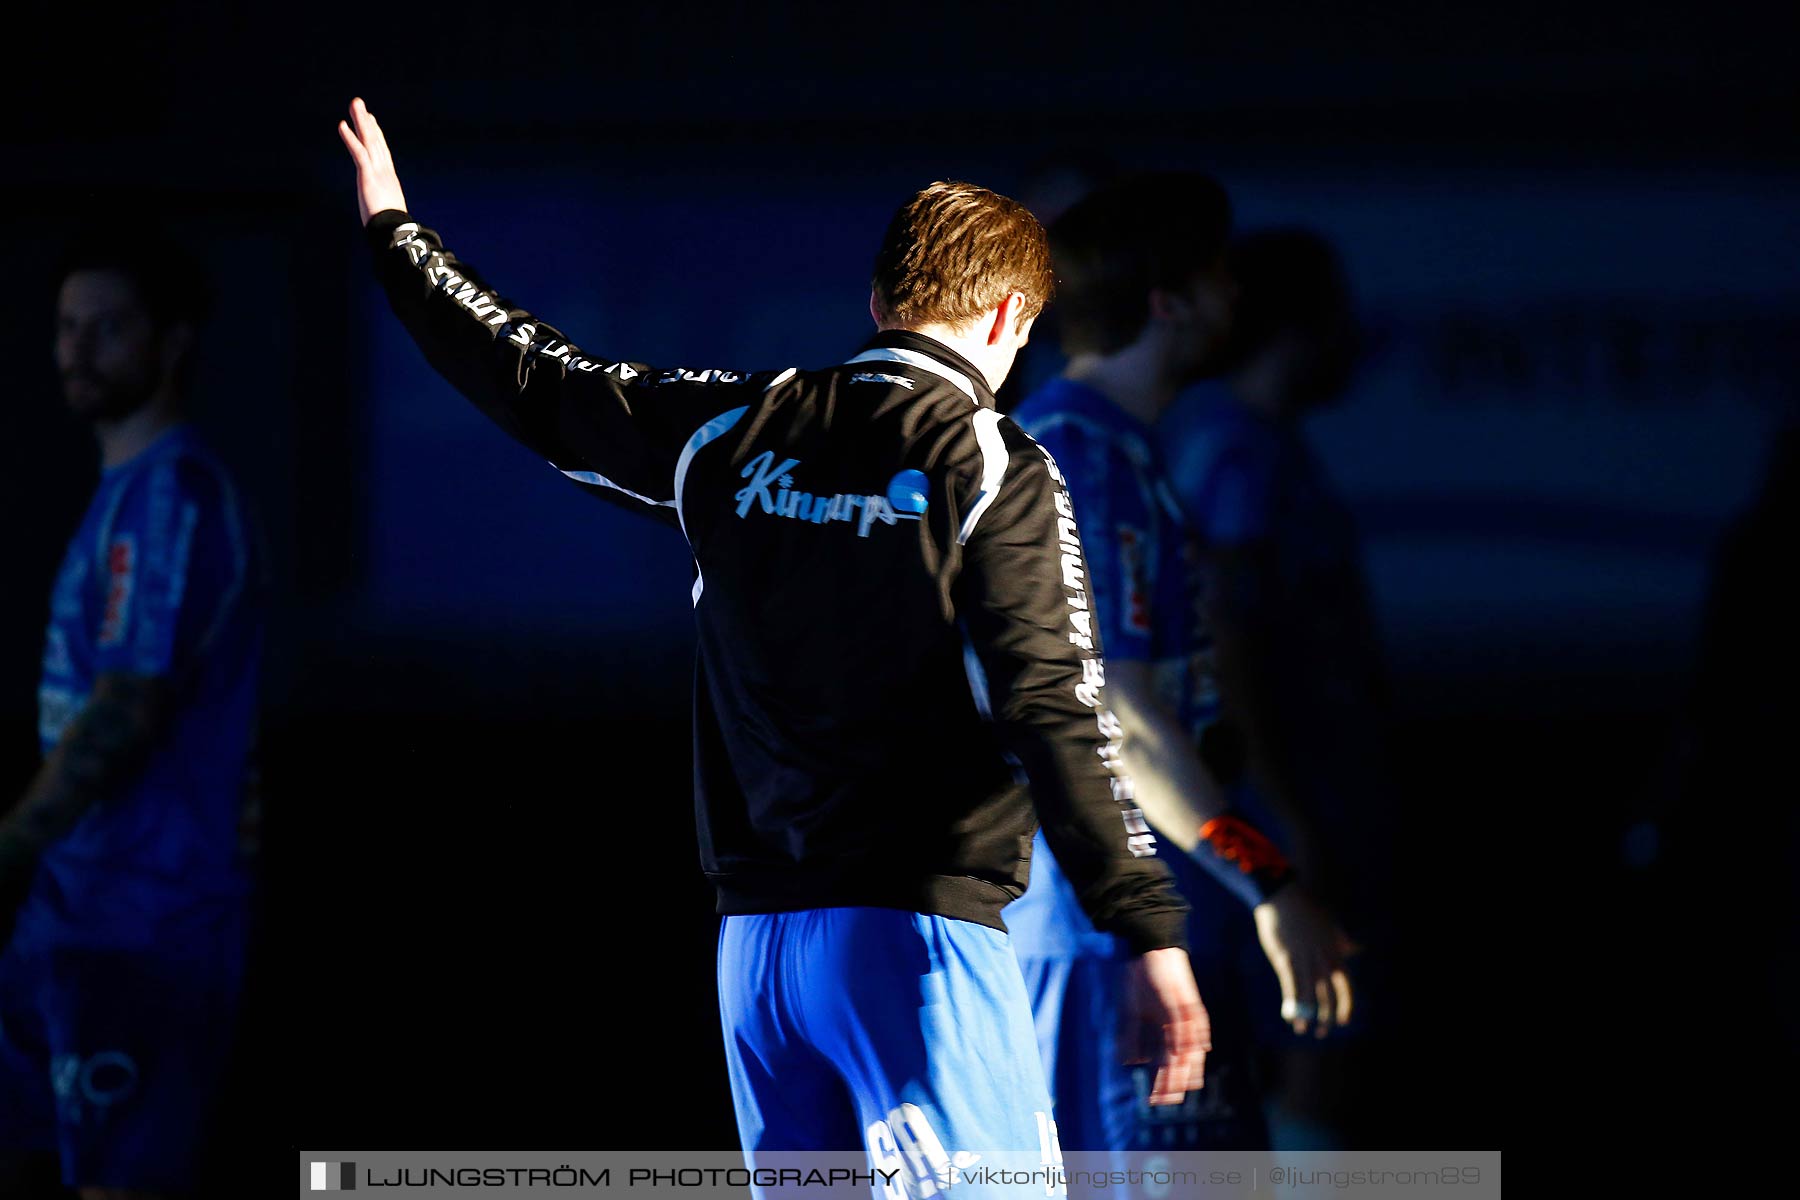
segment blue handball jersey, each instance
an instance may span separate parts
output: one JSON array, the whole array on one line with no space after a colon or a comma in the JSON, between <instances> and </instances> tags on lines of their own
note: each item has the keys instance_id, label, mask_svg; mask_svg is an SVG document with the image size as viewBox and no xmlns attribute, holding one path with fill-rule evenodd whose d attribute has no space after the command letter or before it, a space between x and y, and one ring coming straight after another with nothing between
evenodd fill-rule
<instances>
[{"instance_id":1,"label":"blue handball jersey","mask_svg":"<svg viewBox=\"0 0 1800 1200\"><path fill-rule=\"evenodd\" d=\"M1090 387L1058 377L1027 398L1011 416L1053 456L1067 481L1086 555L1093 607L1105 661L1147 663L1160 698L1195 739L1219 714L1201 605L1201 564L1198 548L1182 518L1147 427ZM1039 834L1035 844L1029 889L1003 914L1021 957L1119 953L1115 938L1095 931ZM1160 838L1157 849L1176 871L1179 852Z\"/></svg>"},{"instance_id":2,"label":"blue handball jersey","mask_svg":"<svg viewBox=\"0 0 1800 1200\"><path fill-rule=\"evenodd\" d=\"M1297 585L1316 575L1340 573L1354 566L1359 556L1353 520L1318 459L1295 424L1261 417L1233 399L1222 385L1210 382L1187 391L1163 416L1157 429L1167 449L1170 486L1205 544L1227 546L1267 543L1276 549L1277 568L1286 580Z\"/></svg>"},{"instance_id":3,"label":"blue handball jersey","mask_svg":"<svg viewBox=\"0 0 1800 1200\"><path fill-rule=\"evenodd\" d=\"M1215 383L1193 388L1165 413L1158 427L1168 458L1171 488L1205 548L1260 546L1268 550L1274 578L1256 600L1266 620L1281 631L1273 656L1277 704L1321 763L1333 760L1320 748L1363 727L1378 665L1374 659L1357 535L1350 511L1297 426L1258 415L1233 399L1223 386Z\"/></svg>"},{"instance_id":4,"label":"blue handball jersey","mask_svg":"<svg viewBox=\"0 0 1800 1200\"><path fill-rule=\"evenodd\" d=\"M249 516L228 474L189 428L177 425L130 461L106 471L64 559L54 586L39 695L39 738L47 754L81 711L101 674L116 673L165 678L174 688L177 712L149 760L124 793L104 799L46 851L29 900L20 915L19 933L87 941L131 941L181 911L244 894L249 878L240 851L240 818L255 735L262 628L260 573Z\"/></svg>"}]
</instances>

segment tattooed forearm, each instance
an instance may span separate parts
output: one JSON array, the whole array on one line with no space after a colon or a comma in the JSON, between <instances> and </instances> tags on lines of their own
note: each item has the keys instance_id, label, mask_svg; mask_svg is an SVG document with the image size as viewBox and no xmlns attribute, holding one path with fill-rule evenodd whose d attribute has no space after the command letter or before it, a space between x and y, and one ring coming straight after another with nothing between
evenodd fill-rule
<instances>
[{"instance_id":1,"label":"tattooed forearm","mask_svg":"<svg viewBox=\"0 0 1800 1200\"><path fill-rule=\"evenodd\" d=\"M120 791L139 771L160 734L170 706L165 681L134 676L110 674L100 678L90 699L44 762L18 804L0 822L0 892L15 890L34 870L42 850L73 827L91 806Z\"/></svg>"}]
</instances>

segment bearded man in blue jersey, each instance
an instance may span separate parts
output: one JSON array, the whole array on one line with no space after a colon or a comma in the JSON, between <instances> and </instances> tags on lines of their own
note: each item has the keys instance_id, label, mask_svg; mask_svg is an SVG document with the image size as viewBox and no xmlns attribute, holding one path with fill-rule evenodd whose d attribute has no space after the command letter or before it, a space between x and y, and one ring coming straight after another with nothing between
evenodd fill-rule
<instances>
[{"instance_id":1,"label":"bearded man in blue jersey","mask_svg":"<svg viewBox=\"0 0 1800 1200\"><path fill-rule=\"evenodd\" d=\"M1135 800L1158 834L1158 850L1191 904L1190 947L1215 1036L1203 1087L1179 1106L1151 1107L1148 1080L1123 1063L1132 1053L1114 1037L1121 996L1119 944L1085 919L1040 837L1030 889L1006 913L1032 1000L1062 1145L1067 1150L1262 1148L1269 1138L1249 1071L1249 1027L1240 962L1248 939L1259 938L1282 991L1282 1015L1297 1033L1323 1033L1350 1019L1351 990L1342 962L1350 943L1335 923L1302 889L1284 855L1241 814L1232 812L1200 749L1220 714L1202 608L1200 562L1193 538L1168 487L1150 427L1183 386L1215 369L1228 333L1234 290L1223 264L1230 209L1220 186L1200 174L1168 173L1124 178L1103 187L1067 210L1050 229L1067 366L1062 375L1025 400L1012 415L1061 465L1087 548L1094 617L1107 651L1106 680L1123 733Z\"/></svg>"},{"instance_id":2,"label":"bearded man in blue jersey","mask_svg":"<svg viewBox=\"0 0 1800 1200\"><path fill-rule=\"evenodd\" d=\"M12 927L0 957L0 1193L20 1195L35 1158L58 1154L61 1181L85 1198L171 1195L192 1189L199 1144L227 1057L240 988L250 893L246 818L263 626L258 569L249 516L229 475L184 420L183 397L205 290L189 261L169 248L121 239L69 260L60 280L54 350L67 404L96 432L102 478L53 585L39 696L40 770L0 822L0 930Z\"/></svg>"}]
</instances>

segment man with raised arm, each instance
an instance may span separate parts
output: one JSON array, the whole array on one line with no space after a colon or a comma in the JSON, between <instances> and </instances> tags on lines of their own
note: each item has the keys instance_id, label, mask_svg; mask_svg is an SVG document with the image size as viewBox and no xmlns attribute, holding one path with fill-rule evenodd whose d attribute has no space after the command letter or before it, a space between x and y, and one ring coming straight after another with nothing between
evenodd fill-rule
<instances>
[{"instance_id":1,"label":"man with raised arm","mask_svg":"<svg viewBox=\"0 0 1800 1200\"><path fill-rule=\"evenodd\" d=\"M1040 821L1088 915L1131 948L1136 1018L1156 1048L1155 1101L1173 1103L1200 1081L1210 1033L1184 949L1185 906L1170 885L1121 771L1082 546L1058 465L994 407L994 394L1054 286L1042 227L1018 203L968 183L934 183L900 206L875 256L870 311L879 332L847 361L813 371L664 368L590 353L498 292L408 211L381 128L358 100L339 132L357 165L360 206L377 274L397 315L434 367L499 425L584 488L679 526L694 551L696 803L702 866L718 891L720 1012L742 1143L752 1165L763 1151L865 1149L876 1169L900 1171L926 1193L955 1179L958 1195L1043 1195L1044 1181L1006 1186L955 1176L966 1165L1037 1165L1058 1153L1022 979L1000 914L1026 887L1032 837ZM981 666L992 721L974 695L964 655Z\"/></svg>"}]
</instances>

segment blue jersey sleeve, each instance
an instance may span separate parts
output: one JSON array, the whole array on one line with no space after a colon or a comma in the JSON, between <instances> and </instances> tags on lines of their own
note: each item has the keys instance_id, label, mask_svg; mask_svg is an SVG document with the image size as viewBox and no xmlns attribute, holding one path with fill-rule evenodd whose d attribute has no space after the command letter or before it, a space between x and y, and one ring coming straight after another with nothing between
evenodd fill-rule
<instances>
[{"instance_id":1,"label":"blue jersey sleeve","mask_svg":"<svg viewBox=\"0 0 1800 1200\"><path fill-rule=\"evenodd\" d=\"M1163 420L1164 452L1173 488L1190 523L1206 545L1233 546L1263 541L1275 535L1277 494L1281 476L1280 447L1267 430L1232 404L1208 397L1181 401Z\"/></svg>"},{"instance_id":2,"label":"blue jersey sleeve","mask_svg":"<svg viewBox=\"0 0 1800 1200\"><path fill-rule=\"evenodd\" d=\"M1213 470L1196 492L1199 501L1192 515L1205 541L1217 545L1240 545L1264 540L1270 535L1272 524L1273 473L1265 457L1245 452L1229 452L1214 464Z\"/></svg>"},{"instance_id":3,"label":"blue jersey sleeve","mask_svg":"<svg viewBox=\"0 0 1800 1200\"><path fill-rule=\"evenodd\" d=\"M94 640L96 672L171 678L185 673L222 623L245 579L244 540L228 482L216 471L195 459L173 456L156 464L127 486L104 529L100 549L104 599Z\"/></svg>"},{"instance_id":4,"label":"blue jersey sleeve","mask_svg":"<svg viewBox=\"0 0 1800 1200\"><path fill-rule=\"evenodd\" d=\"M1070 423L1058 423L1036 438L1054 457L1066 479L1087 559L1094 617L1108 661L1149 661L1153 658L1151 608L1155 587L1155 558L1151 543L1154 527L1135 464L1111 441Z\"/></svg>"}]
</instances>

